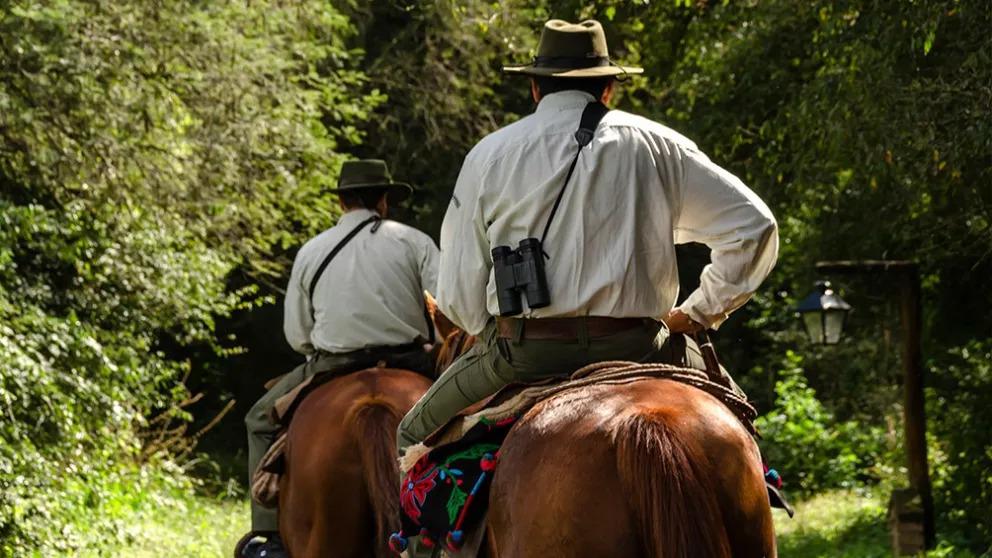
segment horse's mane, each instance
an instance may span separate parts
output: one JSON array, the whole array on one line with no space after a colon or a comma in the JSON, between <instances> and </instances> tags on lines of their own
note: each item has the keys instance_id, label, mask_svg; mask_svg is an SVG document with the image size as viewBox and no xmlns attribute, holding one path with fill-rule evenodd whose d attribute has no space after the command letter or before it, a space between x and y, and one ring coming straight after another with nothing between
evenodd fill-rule
<instances>
[{"instance_id":1,"label":"horse's mane","mask_svg":"<svg viewBox=\"0 0 992 558\"><path fill-rule=\"evenodd\" d=\"M445 338L437 354L436 365L436 369L439 374L445 370L453 361L463 354L476 343L476 337L469 335L461 329L454 328Z\"/></svg>"},{"instance_id":2,"label":"horse's mane","mask_svg":"<svg viewBox=\"0 0 992 558\"><path fill-rule=\"evenodd\" d=\"M425 302L428 313L432 320L442 341L436 353L436 371L440 374L455 360L476 343L476 337L469 335L457 326L441 312L435 299L431 294L425 291Z\"/></svg>"}]
</instances>

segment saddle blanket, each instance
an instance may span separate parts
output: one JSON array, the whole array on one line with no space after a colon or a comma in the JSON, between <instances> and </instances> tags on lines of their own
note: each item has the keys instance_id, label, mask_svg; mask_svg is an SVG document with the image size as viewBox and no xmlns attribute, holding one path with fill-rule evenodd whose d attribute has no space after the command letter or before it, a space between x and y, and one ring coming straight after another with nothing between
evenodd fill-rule
<instances>
[{"instance_id":1,"label":"saddle blanket","mask_svg":"<svg viewBox=\"0 0 992 558\"><path fill-rule=\"evenodd\" d=\"M730 389L710 381L704 371L661 364L641 364L629 362L605 362L591 365L577 371L567 381L549 380L536 384L517 384L508 386L493 396L472 406L427 438L424 443L411 446L400 462L403 479L401 487L402 529L390 537L390 547L399 554L407 548L409 537L420 536L421 546L430 548L440 544L450 553L457 553L468 536L467 531L477 527L486 510L489 487L498 461L501 444L517 420L537 403L563 391L595 384L621 384L656 378L668 379L691 385L714 395L733 412L753 436L757 435L752 423L756 415L754 408ZM773 469L766 476L766 482L773 474L776 482L781 483Z\"/></svg>"}]
</instances>

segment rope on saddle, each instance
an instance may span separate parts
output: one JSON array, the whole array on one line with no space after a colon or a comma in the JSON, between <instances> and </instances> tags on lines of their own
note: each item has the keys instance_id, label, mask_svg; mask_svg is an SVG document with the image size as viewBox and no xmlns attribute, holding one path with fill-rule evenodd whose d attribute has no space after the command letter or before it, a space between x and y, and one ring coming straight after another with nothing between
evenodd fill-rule
<instances>
[{"instance_id":1,"label":"rope on saddle","mask_svg":"<svg viewBox=\"0 0 992 558\"><path fill-rule=\"evenodd\" d=\"M727 407L754 438L759 436L753 423L758 414L755 408L740 394L726 386L713 380L708 373L702 370L658 363L639 363L627 361L605 361L586 366L572 374L572 381L567 382L567 389L589 385L608 383L625 383L650 378L673 380L697 388L713 396Z\"/></svg>"}]
</instances>

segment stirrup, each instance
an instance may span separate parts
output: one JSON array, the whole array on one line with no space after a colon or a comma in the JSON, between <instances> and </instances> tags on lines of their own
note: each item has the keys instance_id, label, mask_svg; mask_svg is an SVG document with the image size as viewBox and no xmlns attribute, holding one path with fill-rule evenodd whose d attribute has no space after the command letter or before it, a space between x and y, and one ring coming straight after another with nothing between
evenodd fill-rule
<instances>
[{"instance_id":1,"label":"stirrup","mask_svg":"<svg viewBox=\"0 0 992 558\"><path fill-rule=\"evenodd\" d=\"M263 532L251 530L240 539L239 539L234 548L233 554L234 558L243 558L243 552L249 543L257 537L263 536Z\"/></svg>"}]
</instances>

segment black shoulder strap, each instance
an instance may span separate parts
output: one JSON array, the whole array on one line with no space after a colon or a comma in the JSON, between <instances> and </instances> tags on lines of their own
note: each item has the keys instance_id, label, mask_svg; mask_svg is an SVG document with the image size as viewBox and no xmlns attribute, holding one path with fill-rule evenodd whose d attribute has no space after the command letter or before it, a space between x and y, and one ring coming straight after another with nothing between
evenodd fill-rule
<instances>
[{"instance_id":1,"label":"black shoulder strap","mask_svg":"<svg viewBox=\"0 0 992 558\"><path fill-rule=\"evenodd\" d=\"M428 343L433 346L436 342L435 327L425 300L423 312L427 327L428 333Z\"/></svg>"},{"instance_id":2,"label":"black shoulder strap","mask_svg":"<svg viewBox=\"0 0 992 558\"><path fill-rule=\"evenodd\" d=\"M552 223L560 204L570 179L573 173L582 149L592 141L597 127L602 119L610 109L598 101L587 104L582 113L579 127L574 136L578 144L578 148L570 166L563 184L555 201L541 237L542 248Z\"/></svg>"},{"instance_id":3,"label":"black shoulder strap","mask_svg":"<svg viewBox=\"0 0 992 558\"><path fill-rule=\"evenodd\" d=\"M313 298L315 290L319 280L330 262L340 251L349 242L363 229L371 223L381 221L381 217L377 215L369 218L361 223L353 229L340 241L333 248L324 259L316 271L309 285L309 298L311 305L311 312L313 312ZM376 226L373 230L375 233Z\"/></svg>"}]
</instances>

